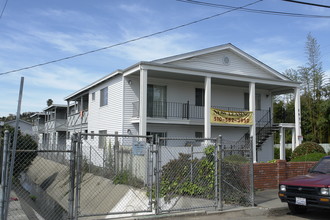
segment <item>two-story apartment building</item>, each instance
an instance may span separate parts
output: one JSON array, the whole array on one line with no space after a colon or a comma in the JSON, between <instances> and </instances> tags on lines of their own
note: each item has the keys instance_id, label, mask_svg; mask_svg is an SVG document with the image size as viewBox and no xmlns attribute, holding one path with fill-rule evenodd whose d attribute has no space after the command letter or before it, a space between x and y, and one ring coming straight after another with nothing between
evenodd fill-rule
<instances>
[{"instance_id":1,"label":"two-story apartment building","mask_svg":"<svg viewBox=\"0 0 330 220\"><path fill-rule=\"evenodd\" d=\"M293 126L294 133L293 144L298 146L301 134L300 123L300 99L299 84L292 81L280 73L231 44L226 44L214 47L147 62L140 62L123 70L118 70L87 86L66 97L68 104L69 119L76 117L75 122L69 129L79 129L87 133L113 134L117 132L121 134L129 134L147 135L156 134L169 137L202 137L207 138L221 136L225 139L238 140L245 136L251 136L253 141L253 155L254 161L263 161L273 159L273 139L271 135L261 137L261 131L264 126L272 126L272 96L280 94L295 93L295 122ZM237 125L213 123L211 119L211 108L235 111L251 111L253 115L253 125ZM70 110L74 102L76 107L75 112Z\"/></svg>"},{"instance_id":2,"label":"two-story apartment building","mask_svg":"<svg viewBox=\"0 0 330 220\"><path fill-rule=\"evenodd\" d=\"M54 104L47 107L43 110L43 113L38 116L42 118L38 126L42 126L42 121L44 122L43 129L44 127L44 131L42 135L42 147L43 149L52 150L62 150L66 149L66 142L67 120L67 105Z\"/></svg>"}]
</instances>

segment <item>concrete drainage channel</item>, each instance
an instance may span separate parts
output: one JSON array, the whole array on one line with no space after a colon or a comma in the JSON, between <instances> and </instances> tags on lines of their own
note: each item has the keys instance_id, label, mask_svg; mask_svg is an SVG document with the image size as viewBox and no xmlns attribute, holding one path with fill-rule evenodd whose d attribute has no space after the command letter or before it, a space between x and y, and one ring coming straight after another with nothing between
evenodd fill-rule
<instances>
[{"instance_id":1,"label":"concrete drainage channel","mask_svg":"<svg viewBox=\"0 0 330 220\"><path fill-rule=\"evenodd\" d=\"M16 186L16 193L21 201L23 200L24 203L36 212L43 218L49 220L67 219L68 214L66 210L64 209L53 199L45 192L49 183L45 182L39 186L32 181L25 173L22 173L20 179L20 186ZM25 207L25 212L27 211L28 207ZM24 209L24 204L22 208ZM26 213L27 215L30 213Z\"/></svg>"}]
</instances>

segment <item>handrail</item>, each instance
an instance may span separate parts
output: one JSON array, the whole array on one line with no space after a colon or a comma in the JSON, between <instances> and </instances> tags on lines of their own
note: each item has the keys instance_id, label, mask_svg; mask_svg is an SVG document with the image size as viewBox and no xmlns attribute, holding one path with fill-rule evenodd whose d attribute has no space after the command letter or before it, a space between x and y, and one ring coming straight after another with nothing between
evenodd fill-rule
<instances>
[{"instance_id":1,"label":"handrail","mask_svg":"<svg viewBox=\"0 0 330 220\"><path fill-rule=\"evenodd\" d=\"M204 119L204 110L205 106L199 106L192 104L188 101L186 103L174 102L166 102L156 101L148 104L147 111L147 116L154 118L173 118L188 119L186 120L193 119ZM228 111L248 111L243 108L224 106L212 106L212 108L217 108ZM139 101L131 103L133 104L133 113L132 117L139 117ZM256 113L258 119L258 115L263 114L264 112L268 113L268 110L257 110Z\"/></svg>"}]
</instances>

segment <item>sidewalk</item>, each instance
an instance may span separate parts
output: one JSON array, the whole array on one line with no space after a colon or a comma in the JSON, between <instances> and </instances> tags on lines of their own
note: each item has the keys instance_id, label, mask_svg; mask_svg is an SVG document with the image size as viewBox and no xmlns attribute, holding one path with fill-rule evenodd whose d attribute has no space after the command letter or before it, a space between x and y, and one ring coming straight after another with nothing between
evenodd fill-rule
<instances>
[{"instance_id":1,"label":"sidewalk","mask_svg":"<svg viewBox=\"0 0 330 220\"><path fill-rule=\"evenodd\" d=\"M200 211L180 213L174 213L155 216L155 215L125 218L126 219L162 219L169 220L178 219L182 220L185 219L189 220L193 219L197 220L218 220L219 218L224 219L240 219L244 217L263 216L278 216L285 215L289 210L286 203L282 203L278 197L278 190L273 189L269 190L257 191L255 197L255 207L240 207L224 211Z\"/></svg>"}]
</instances>

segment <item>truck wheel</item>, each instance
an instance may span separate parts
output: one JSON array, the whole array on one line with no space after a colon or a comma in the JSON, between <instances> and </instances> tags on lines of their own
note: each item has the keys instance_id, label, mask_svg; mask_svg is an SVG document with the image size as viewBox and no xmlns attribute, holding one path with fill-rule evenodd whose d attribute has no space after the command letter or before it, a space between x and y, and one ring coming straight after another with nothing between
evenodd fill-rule
<instances>
[{"instance_id":1,"label":"truck wheel","mask_svg":"<svg viewBox=\"0 0 330 220\"><path fill-rule=\"evenodd\" d=\"M306 206L302 206L293 204L288 204L288 206L290 210L291 214L302 214L306 213L307 209L307 207Z\"/></svg>"}]
</instances>

